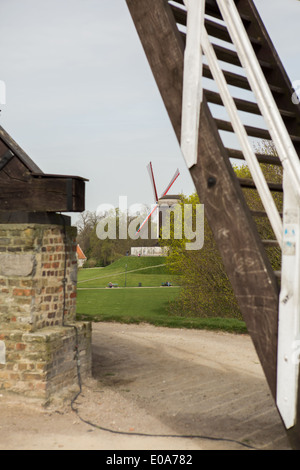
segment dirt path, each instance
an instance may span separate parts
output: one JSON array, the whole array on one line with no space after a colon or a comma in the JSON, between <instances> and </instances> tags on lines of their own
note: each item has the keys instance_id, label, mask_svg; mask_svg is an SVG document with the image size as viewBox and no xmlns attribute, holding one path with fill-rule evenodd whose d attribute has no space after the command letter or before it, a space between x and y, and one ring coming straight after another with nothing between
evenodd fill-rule
<instances>
[{"instance_id":1,"label":"dirt path","mask_svg":"<svg viewBox=\"0 0 300 470\"><path fill-rule=\"evenodd\" d=\"M126 325L107 323L93 324L93 378L83 383L82 392L75 404L78 413L72 411L69 402L63 406L52 406L45 410L34 400L22 400L14 396L3 394L0 398L0 449L125 450L213 450L222 449L247 450L248 446L260 449L289 449L285 434L265 381L262 370L249 337L245 335L235 335L203 331L160 328L144 325ZM109 429L126 434L113 433L98 427ZM166 437L175 435L184 437Z\"/></svg>"}]
</instances>

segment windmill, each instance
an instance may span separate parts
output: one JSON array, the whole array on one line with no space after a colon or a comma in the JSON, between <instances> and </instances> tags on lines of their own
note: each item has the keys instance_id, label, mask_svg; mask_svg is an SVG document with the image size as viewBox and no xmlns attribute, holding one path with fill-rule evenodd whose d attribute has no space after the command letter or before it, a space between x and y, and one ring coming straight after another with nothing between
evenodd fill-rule
<instances>
[{"instance_id":1,"label":"windmill","mask_svg":"<svg viewBox=\"0 0 300 470\"><path fill-rule=\"evenodd\" d=\"M154 201L155 205L154 206L149 213L136 232L136 235L140 232L143 227L147 222L151 216L152 216L159 206L159 200L156 185L153 171L152 162L150 162L147 166L147 168L152 186L154 195ZM170 182L162 194L160 198L161 198L167 195L172 186L179 176L180 174L178 167L175 173Z\"/></svg>"}]
</instances>

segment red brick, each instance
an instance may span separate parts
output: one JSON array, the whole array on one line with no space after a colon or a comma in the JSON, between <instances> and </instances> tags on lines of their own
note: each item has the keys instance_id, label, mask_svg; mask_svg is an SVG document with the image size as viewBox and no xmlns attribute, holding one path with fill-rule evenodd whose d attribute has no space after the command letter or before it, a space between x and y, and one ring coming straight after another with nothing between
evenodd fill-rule
<instances>
[{"instance_id":1,"label":"red brick","mask_svg":"<svg viewBox=\"0 0 300 470\"><path fill-rule=\"evenodd\" d=\"M24 296L28 297L32 295L34 295L34 290L30 289L19 289L15 288L13 291L13 295L16 296Z\"/></svg>"}]
</instances>

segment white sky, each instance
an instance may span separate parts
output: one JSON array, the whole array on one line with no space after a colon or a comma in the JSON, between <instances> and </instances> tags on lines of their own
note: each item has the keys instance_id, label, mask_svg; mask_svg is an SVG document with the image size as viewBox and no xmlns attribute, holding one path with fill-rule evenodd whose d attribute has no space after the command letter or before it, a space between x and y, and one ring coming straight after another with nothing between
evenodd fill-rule
<instances>
[{"instance_id":1,"label":"white sky","mask_svg":"<svg viewBox=\"0 0 300 470\"><path fill-rule=\"evenodd\" d=\"M6 105L2 107L0 123L45 173L65 174L82 176L90 180L86 187L86 209L94 211L100 204L107 203L118 206L119 196L128 196L128 204L153 202L153 194L146 168L147 163L152 160L159 194L164 189L178 167L181 173L171 192L193 193L194 188L163 104L124 0L0 0L0 80L5 81L7 89ZM295 0L254 0L292 81L300 80L299 46L300 42L300 3Z\"/></svg>"}]
</instances>

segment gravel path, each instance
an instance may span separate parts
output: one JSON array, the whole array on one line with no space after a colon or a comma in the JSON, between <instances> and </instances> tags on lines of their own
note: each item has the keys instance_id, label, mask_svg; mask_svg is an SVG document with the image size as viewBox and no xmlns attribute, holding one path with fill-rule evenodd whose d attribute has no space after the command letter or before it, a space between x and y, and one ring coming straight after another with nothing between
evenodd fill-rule
<instances>
[{"instance_id":1,"label":"gravel path","mask_svg":"<svg viewBox=\"0 0 300 470\"><path fill-rule=\"evenodd\" d=\"M83 383L82 391L74 404L76 412L72 411L70 403L43 409L37 401L4 394L0 398L0 449L129 450L245 450L250 448L270 450L290 449L284 431L265 380L261 367L249 336L193 330L161 328L148 325L127 325L107 323L93 324L93 377Z\"/></svg>"}]
</instances>

